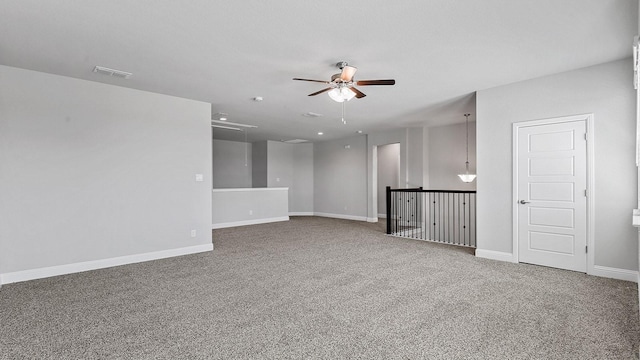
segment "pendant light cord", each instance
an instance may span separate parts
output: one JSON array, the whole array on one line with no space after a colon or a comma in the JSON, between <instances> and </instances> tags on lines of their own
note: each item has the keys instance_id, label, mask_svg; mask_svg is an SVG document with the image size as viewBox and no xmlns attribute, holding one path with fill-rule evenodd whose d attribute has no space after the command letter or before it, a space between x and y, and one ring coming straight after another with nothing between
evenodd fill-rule
<instances>
[{"instance_id":1,"label":"pendant light cord","mask_svg":"<svg viewBox=\"0 0 640 360\"><path fill-rule=\"evenodd\" d=\"M468 131L468 117L471 115L469 114L464 114L464 115L466 118L466 170L468 174L469 166L469 160L468 156L469 150Z\"/></svg>"}]
</instances>

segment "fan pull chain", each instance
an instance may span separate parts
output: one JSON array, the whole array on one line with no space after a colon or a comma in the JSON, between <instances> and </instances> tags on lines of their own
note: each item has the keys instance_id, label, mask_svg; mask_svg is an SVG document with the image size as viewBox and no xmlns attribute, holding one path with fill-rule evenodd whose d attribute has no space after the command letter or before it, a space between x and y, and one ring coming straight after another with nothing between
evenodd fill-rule
<instances>
[{"instance_id":1,"label":"fan pull chain","mask_svg":"<svg viewBox=\"0 0 640 360\"><path fill-rule=\"evenodd\" d=\"M342 123L346 125L347 121L346 123L345 116L345 102L347 101L343 101L342 104Z\"/></svg>"}]
</instances>

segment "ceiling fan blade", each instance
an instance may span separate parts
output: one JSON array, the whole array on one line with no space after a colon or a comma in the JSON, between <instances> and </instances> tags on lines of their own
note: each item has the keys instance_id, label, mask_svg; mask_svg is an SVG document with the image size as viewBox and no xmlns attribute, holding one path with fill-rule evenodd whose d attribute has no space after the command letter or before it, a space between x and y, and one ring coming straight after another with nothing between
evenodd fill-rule
<instances>
[{"instance_id":1,"label":"ceiling fan blade","mask_svg":"<svg viewBox=\"0 0 640 360\"><path fill-rule=\"evenodd\" d=\"M346 82L347 82L351 81L353 77L357 70L357 68L350 66L347 65L342 68L342 72L340 76L340 79Z\"/></svg>"},{"instance_id":2,"label":"ceiling fan blade","mask_svg":"<svg viewBox=\"0 0 640 360\"><path fill-rule=\"evenodd\" d=\"M395 85L395 80L393 79L389 79L385 80L361 80L355 83L359 86L378 85Z\"/></svg>"},{"instance_id":3,"label":"ceiling fan blade","mask_svg":"<svg viewBox=\"0 0 640 360\"><path fill-rule=\"evenodd\" d=\"M328 91L332 89L333 89L333 87L330 87L326 88L322 90L318 91L314 93L309 94L308 96L314 96Z\"/></svg>"},{"instance_id":4,"label":"ceiling fan blade","mask_svg":"<svg viewBox=\"0 0 640 360\"><path fill-rule=\"evenodd\" d=\"M359 99L360 98L362 98L366 96L367 95L363 93L354 87L352 87L348 88L356 94L355 97Z\"/></svg>"},{"instance_id":5,"label":"ceiling fan blade","mask_svg":"<svg viewBox=\"0 0 640 360\"><path fill-rule=\"evenodd\" d=\"M330 83L329 81L317 80L309 79L297 78L293 78L293 80L304 81L315 82L328 84Z\"/></svg>"}]
</instances>

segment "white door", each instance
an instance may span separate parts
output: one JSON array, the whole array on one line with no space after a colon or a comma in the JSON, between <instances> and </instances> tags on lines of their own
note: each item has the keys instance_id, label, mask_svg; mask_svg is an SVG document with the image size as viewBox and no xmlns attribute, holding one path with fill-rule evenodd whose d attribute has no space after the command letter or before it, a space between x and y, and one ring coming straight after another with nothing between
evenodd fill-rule
<instances>
[{"instance_id":1,"label":"white door","mask_svg":"<svg viewBox=\"0 0 640 360\"><path fill-rule=\"evenodd\" d=\"M520 262L535 264L583 272L587 270L587 167L586 120L579 120L522 127L517 128L516 163L517 178L516 205L518 256Z\"/></svg>"}]
</instances>

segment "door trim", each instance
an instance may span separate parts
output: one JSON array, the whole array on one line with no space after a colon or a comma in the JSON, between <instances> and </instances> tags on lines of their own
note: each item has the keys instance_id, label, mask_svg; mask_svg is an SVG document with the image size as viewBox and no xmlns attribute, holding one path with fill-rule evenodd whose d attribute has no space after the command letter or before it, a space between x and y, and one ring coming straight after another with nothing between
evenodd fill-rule
<instances>
[{"instance_id":1,"label":"door trim","mask_svg":"<svg viewBox=\"0 0 640 360\"><path fill-rule=\"evenodd\" d=\"M587 132L587 169L586 180L587 186L586 227L586 242L588 247L587 258L587 274L593 275L595 266L594 263L596 249L594 243L595 225L593 220L595 215L594 166L594 116L593 113L543 119L518 122L512 124L512 220L513 239L512 240L513 262L519 263L518 226L518 212L519 208L517 204L518 178L517 170L518 160L518 132L520 128L535 126L577 121L585 121Z\"/></svg>"}]
</instances>

